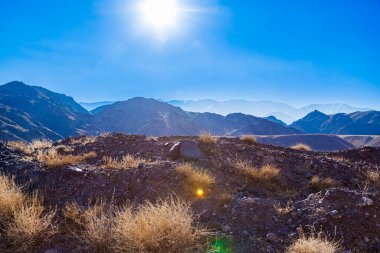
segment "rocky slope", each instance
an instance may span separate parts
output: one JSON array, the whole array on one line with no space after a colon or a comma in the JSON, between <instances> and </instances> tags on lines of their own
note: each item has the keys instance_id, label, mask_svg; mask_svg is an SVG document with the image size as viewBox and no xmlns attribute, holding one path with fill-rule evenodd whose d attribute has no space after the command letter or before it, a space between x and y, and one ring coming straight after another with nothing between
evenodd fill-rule
<instances>
[{"instance_id":1,"label":"rocky slope","mask_svg":"<svg viewBox=\"0 0 380 253\"><path fill-rule=\"evenodd\" d=\"M4 143L0 143L0 171L5 174L15 176L18 183L27 185L24 190L30 193L37 190L44 196L46 207L58 207L58 221L64 227L61 210L66 203L75 202L84 207L90 206L100 199L107 203L112 200L116 205L131 204L139 205L147 200L154 201L174 195L189 202L196 215L196 222L206 227L221 238L228 238L230 252L281 252L298 237L298 232L302 229L306 233L313 229L326 233L330 238L340 242L345 250L368 252L375 252L380 249L380 227L377 221L380 214L379 182L370 181L368 173L380 170L380 149L370 148L330 153L308 152L255 143L249 144L235 138L220 138L215 142L204 143L195 137L173 137L147 138L143 136L116 134L111 134L98 137L92 141L85 141L85 137L69 138L53 145L63 154L75 154L79 155L92 151L97 152L97 156L80 165L69 165L59 168L49 168L35 160L24 161L22 153L8 148ZM187 159L193 158L192 162L214 176L216 180L215 185L205 190L206 194L203 198L197 198L194 192L185 185L183 179L175 170L177 166L184 163L183 157ZM252 183L237 167L237 161L245 161L258 168L267 164L275 165L280 171L280 180L274 185L269 182ZM87 252L77 239L62 231L47 243L41 246L39 252ZM133 169L102 169L102 157L109 156L120 158L128 153L147 160ZM176 154L173 147L178 141L183 148L186 143L192 143L189 150L180 149ZM280 212L278 207L284 207L290 204L286 211ZM320 179L319 183L315 183L316 175Z\"/></svg>"},{"instance_id":2,"label":"rocky slope","mask_svg":"<svg viewBox=\"0 0 380 253\"><path fill-rule=\"evenodd\" d=\"M380 112L376 111L356 112L348 114L340 113L339 114L327 115L318 111L315 111L310 113L303 118L291 124L291 126L305 133L321 133L328 134L351 135L380 135Z\"/></svg>"}]
</instances>

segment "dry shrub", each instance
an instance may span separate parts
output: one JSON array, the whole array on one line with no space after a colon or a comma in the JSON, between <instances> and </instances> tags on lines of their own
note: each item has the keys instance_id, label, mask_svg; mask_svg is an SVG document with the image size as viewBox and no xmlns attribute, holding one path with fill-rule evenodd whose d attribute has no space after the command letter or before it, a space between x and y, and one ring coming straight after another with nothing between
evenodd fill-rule
<instances>
[{"instance_id":1,"label":"dry shrub","mask_svg":"<svg viewBox=\"0 0 380 253\"><path fill-rule=\"evenodd\" d=\"M297 240L289 247L287 248L286 253L337 253L342 251L339 243L327 240L329 239L321 233L316 234L318 235L312 235L308 237L301 235L301 237Z\"/></svg>"},{"instance_id":2,"label":"dry shrub","mask_svg":"<svg viewBox=\"0 0 380 253\"><path fill-rule=\"evenodd\" d=\"M293 208L293 205L291 201L288 201L286 205L284 206L283 206L279 204L275 204L274 207L276 212L278 216L283 216L288 214L292 212Z\"/></svg>"},{"instance_id":3,"label":"dry shrub","mask_svg":"<svg viewBox=\"0 0 380 253\"><path fill-rule=\"evenodd\" d=\"M83 163L86 160L97 157L95 152L91 152L83 154L77 155L63 155L58 153L56 149L52 148L46 151L40 151L37 155L37 160L40 162L44 163L50 168L55 168L62 167L66 165L71 165Z\"/></svg>"},{"instance_id":4,"label":"dry shrub","mask_svg":"<svg viewBox=\"0 0 380 253\"><path fill-rule=\"evenodd\" d=\"M83 228L80 235L76 235L80 240L91 248L93 252L113 252L114 246L115 248L113 230L114 226L114 218L111 211L106 211L104 204L100 204L92 207L80 214L79 219Z\"/></svg>"},{"instance_id":5,"label":"dry shrub","mask_svg":"<svg viewBox=\"0 0 380 253\"><path fill-rule=\"evenodd\" d=\"M327 178L321 179L317 176L313 176L311 179L309 187L315 190L320 191L322 191L320 190L331 188L336 186L337 184L337 183L334 179L330 178Z\"/></svg>"},{"instance_id":6,"label":"dry shrub","mask_svg":"<svg viewBox=\"0 0 380 253\"><path fill-rule=\"evenodd\" d=\"M176 172L181 175L185 177L188 183L191 187L198 188L208 188L212 186L215 182L215 177L208 172L202 169L198 168L194 165L190 163L185 163L176 167Z\"/></svg>"},{"instance_id":7,"label":"dry shrub","mask_svg":"<svg viewBox=\"0 0 380 253\"><path fill-rule=\"evenodd\" d=\"M195 247L199 246L198 242L201 237L205 234L205 230L193 225L193 214L188 204L180 201L168 200L170 201L161 201L157 204L147 203L140 207L134 213L130 208L117 212L115 226L115 236L117 248L121 252L154 252L158 253L177 252L184 252Z\"/></svg>"},{"instance_id":8,"label":"dry shrub","mask_svg":"<svg viewBox=\"0 0 380 253\"><path fill-rule=\"evenodd\" d=\"M312 151L311 147L305 144L299 143L290 147L293 149L303 151Z\"/></svg>"},{"instance_id":9,"label":"dry shrub","mask_svg":"<svg viewBox=\"0 0 380 253\"><path fill-rule=\"evenodd\" d=\"M11 179L3 175L0 175L0 224L2 220L3 221L7 221L12 217L14 209L15 210L19 210L22 206L25 200L25 197L20 187L16 185L16 184L13 178Z\"/></svg>"},{"instance_id":10,"label":"dry shrub","mask_svg":"<svg viewBox=\"0 0 380 253\"><path fill-rule=\"evenodd\" d=\"M62 211L63 217L64 217L66 222L70 225L80 226L82 223L82 209L75 203L68 203L70 204L66 204Z\"/></svg>"},{"instance_id":11,"label":"dry shrub","mask_svg":"<svg viewBox=\"0 0 380 253\"><path fill-rule=\"evenodd\" d=\"M377 170L368 170L366 174L367 180L376 186L380 186L380 172Z\"/></svg>"},{"instance_id":12,"label":"dry shrub","mask_svg":"<svg viewBox=\"0 0 380 253\"><path fill-rule=\"evenodd\" d=\"M39 200L36 195L31 198L26 200L20 208L13 210L13 219L5 224L5 237L9 243L9 244L13 246L15 251L20 252L31 252L33 248L48 240L53 235L58 231L57 225L54 224L53 219L55 215L55 211L44 213L44 208L40 200Z\"/></svg>"},{"instance_id":13,"label":"dry shrub","mask_svg":"<svg viewBox=\"0 0 380 253\"><path fill-rule=\"evenodd\" d=\"M241 173L247 177L253 183L258 185L266 189L270 190L274 190L278 188L281 184L281 176L280 171L277 167L273 166L275 165L267 164L258 169L253 166L249 163L244 161L236 161L235 166L239 169Z\"/></svg>"},{"instance_id":14,"label":"dry shrub","mask_svg":"<svg viewBox=\"0 0 380 253\"><path fill-rule=\"evenodd\" d=\"M36 151L39 149L42 149L49 148L52 146L52 142L42 139L40 140L34 140L30 143L25 142L21 141L12 141L8 142L8 146L13 149L19 150L21 152L26 155L31 155Z\"/></svg>"},{"instance_id":15,"label":"dry shrub","mask_svg":"<svg viewBox=\"0 0 380 253\"><path fill-rule=\"evenodd\" d=\"M120 159L118 159L106 156L107 157L103 157L103 162L104 162L103 166L104 168L117 169L123 169L134 168L138 167L140 163L146 163L146 161L145 159L136 157L132 155L129 154L124 156Z\"/></svg>"},{"instance_id":16,"label":"dry shrub","mask_svg":"<svg viewBox=\"0 0 380 253\"><path fill-rule=\"evenodd\" d=\"M244 142L248 144L251 144L256 143L257 140L255 136L251 135L245 135L240 138L240 139Z\"/></svg>"},{"instance_id":17,"label":"dry shrub","mask_svg":"<svg viewBox=\"0 0 380 253\"><path fill-rule=\"evenodd\" d=\"M349 162L349 160L343 157L339 156L330 156L331 159L338 162Z\"/></svg>"},{"instance_id":18,"label":"dry shrub","mask_svg":"<svg viewBox=\"0 0 380 253\"><path fill-rule=\"evenodd\" d=\"M198 138L202 143L209 144L215 144L217 141L217 137L213 136L211 133L207 132L201 132L201 133L198 137Z\"/></svg>"},{"instance_id":19,"label":"dry shrub","mask_svg":"<svg viewBox=\"0 0 380 253\"><path fill-rule=\"evenodd\" d=\"M35 150L38 149L43 149L52 147L53 143L50 141L43 139L39 140L33 140L31 144L30 145L31 148Z\"/></svg>"},{"instance_id":20,"label":"dry shrub","mask_svg":"<svg viewBox=\"0 0 380 253\"><path fill-rule=\"evenodd\" d=\"M94 143L97 139L97 137L93 136L82 136L84 137L74 138L76 139L71 139L70 142L72 144L77 144L86 145L92 143Z\"/></svg>"},{"instance_id":21,"label":"dry shrub","mask_svg":"<svg viewBox=\"0 0 380 253\"><path fill-rule=\"evenodd\" d=\"M225 191L221 193L218 198L220 204L223 205L229 203L233 200L234 196L235 195L230 192L226 191Z\"/></svg>"}]
</instances>

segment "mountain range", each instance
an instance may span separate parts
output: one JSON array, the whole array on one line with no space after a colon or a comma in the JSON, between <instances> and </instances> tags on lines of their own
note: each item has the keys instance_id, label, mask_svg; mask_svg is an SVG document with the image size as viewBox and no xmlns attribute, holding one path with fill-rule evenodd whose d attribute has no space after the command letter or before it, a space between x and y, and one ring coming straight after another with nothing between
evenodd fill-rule
<instances>
[{"instance_id":1,"label":"mountain range","mask_svg":"<svg viewBox=\"0 0 380 253\"><path fill-rule=\"evenodd\" d=\"M0 139L7 140L30 140L40 138L56 140L71 136L87 134L91 135L106 132L117 132L160 136L179 135L183 136L196 135L202 132L207 132L221 136L236 136L249 134L271 136L261 138L262 142L285 146L297 141L304 141L319 150L324 150L319 146L326 146L325 150L331 149L335 150L353 147L349 142L354 139L356 143L378 143L373 139L341 138L321 136L302 136L306 134L369 135L380 135L380 112L375 111L357 112L347 114L343 113L328 115L318 111L314 111L289 126L274 116L263 118L241 113L232 113L225 115L207 112L190 112L166 102L154 99L138 97L110 104L106 103L90 111L86 110L71 97L50 91L41 87L27 85L21 82L14 81L0 86Z\"/></svg>"}]
</instances>

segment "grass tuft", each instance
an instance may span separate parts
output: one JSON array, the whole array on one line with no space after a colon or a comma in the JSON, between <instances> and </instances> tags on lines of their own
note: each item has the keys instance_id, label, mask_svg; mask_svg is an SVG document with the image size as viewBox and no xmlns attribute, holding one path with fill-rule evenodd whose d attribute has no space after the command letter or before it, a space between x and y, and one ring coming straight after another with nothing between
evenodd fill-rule
<instances>
[{"instance_id":1,"label":"grass tuft","mask_svg":"<svg viewBox=\"0 0 380 253\"><path fill-rule=\"evenodd\" d=\"M176 167L176 172L180 175L184 176L186 179L189 185L194 188L204 188L206 189L212 186L215 182L215 177L211 174L203 169L199 168L194 165L190 163L185 163Z\"/></svg>"},{"instance_id":2,"label":"grass tuft","mask_svg":"<svg viewBox=\"0 0 380 253\"><path fill-rule=\"evenodd\" d=\"M256 143L257 140L255 136L253 135L245 135L240 138L243 142L244 142L248 144L251 144Z\"/></svg>"},{"instance_id":3,"label":"grass tuft","mask_svg":"<svg viewBox=\"0 0 380 253\"><path fill-rule=\"evenodd\" d=\"M287 248L286 253L337 253L342 251L339 243L327 240L329 239L321 233L307 237L303 235L297 240L289 247Z\"/></svg>"},{"instance_id":4,"label":"grass tuft","mask_svg":"<svg viewBox=\"0 0 380 253\"><path fill-rule=\"evenodd\" d=\"M104 168L115 169L121 169L136 168L138 167L140 163L146 163L146 161L145 159L136 157L132 155L129 154L124 156L120 159L113 158L108 156L104 157L103 158L103 166Z\"/></svg>"},{"instance_id":5,"label":"grass tuft","mask_svg":"<svg viewBox=\"0 0 380 253\"><path fill-rule=\"evenodd\" d=\"M13 178L11 179L3 175L0 175L0 222L3 221L7 221L11 218L13 214L13 210L19 210L22 206L25 200L25 197L20 187L16 185L16 184Z\"/></svg>"},{"instance_id":6,"label":"grass tuft","mask_svg":"<svg viewBox=\"0 0 380 253\"><path fill-rule=\"evenodd\" d=\"M309 146L305 144L299 143L290 147L293 148L291 149L302 151L312 151L312 148Z\"/></svg>"},{"instance_id":7,"label":"grass tuft","mask_svg":"<svg viewBox=\"0 0 380 253\"><path fill-rule=\"evenodd\" d=\"M317 176L313 176L311 179L310 184L309 183L310 188L316 190L316 191L320 191L326 189L334 187L338 184L337 183L334 179L330 178L327 178L321 179Z\"/></svg>"},{"instance_id":8,"label":"grass tuft","mask_svg":"<svg viewBox=\"0 0 380 253\"><path fill-rule=\"evenodd\" d=\"M73 165L82 163L89 159L97 157L95 152L91 152L83 154L77 155L63 155L58 153L56 149L52 148L45 151L39 151L36 157L38 161L43 163L45 164L50 168L57 168L62 167L68 165Z\"/></svg>"},{"instance_id":9,"label":"grass tuft","mask_svg":"<svg viewBox=\"0 0 380 253\"><path fill-rule=\"evenodd\" d=\"M218 138L212 135L211 133L207 132L201 132L201 133L198 137L199 141L205 144L215 144L217 142Z\"/></svg>"}]
</instances>

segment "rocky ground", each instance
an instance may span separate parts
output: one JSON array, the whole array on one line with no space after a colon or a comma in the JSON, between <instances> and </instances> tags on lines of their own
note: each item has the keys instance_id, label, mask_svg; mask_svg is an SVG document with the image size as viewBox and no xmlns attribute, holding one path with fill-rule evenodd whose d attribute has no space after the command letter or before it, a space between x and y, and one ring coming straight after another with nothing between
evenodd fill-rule
<instances>
[{"instance_id":1,"label":"rocky ground","mask_svg":"<svg viewBox=\"0 0 380 253\"><path fill-rule=\"evenodd\" d=\"M380 250L380 210L379 185L368 177L368 172L377 172L380 168L380 148L368 148L332 153L301 151L256 143L247 143L237 138L219 138L216 143L203 143L195 137L172 137L150 138L143 136L116 134L111 134L98 137L92 142L84 143L80 137L66 139L53 145L69 147L69 153L78 155L93 151L98 155L81 165L70 165L59 168L50 168L34 160L26 160L20 151L9 149L5 143L0 143L0 170L3 174L15 176L17 182L25 186L25 191L31 193L37 191L44 197L44 206L57 208L59 218L65 204L75 202L82 206L89 206L100 200L118 205L130 204L138 205L147 200L154 201L172 196L176 196L189 201L196 216L196 221L227 241L233 252L281 252L297 238L300 231L322 231L333 240L340 241L346 252L376 252ZM193 190L186 187L181 176L174 169L187 159L216 177L215 186L205 190L205 198L198 198ZM248 161L257 168L267 164L275 165L281 171L281 180L275 188L251 183L236 167L237 160ZM64 229L47 244L41 247L40 252L85 252L85 248ZM102 157L107 156L119 158L127 154L131 154L147 160L136 168L130 169L110 169L102 168ZM325 184L311 185L313 176L318 176L319 180L329 179L334 184ZM279 208L288 206L282 213Z\"/></svg>"}]
</instances>

